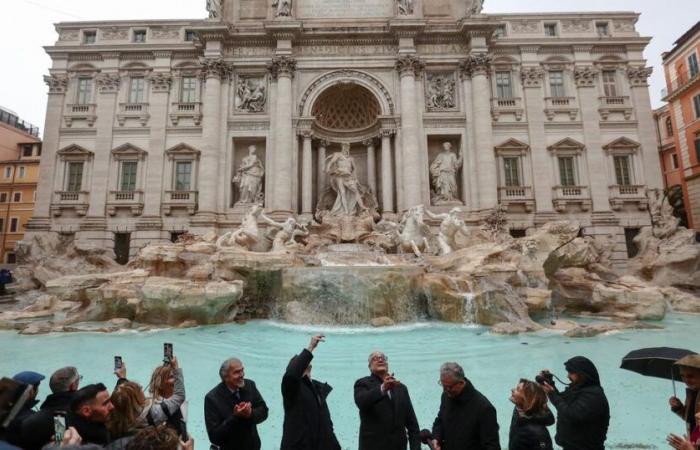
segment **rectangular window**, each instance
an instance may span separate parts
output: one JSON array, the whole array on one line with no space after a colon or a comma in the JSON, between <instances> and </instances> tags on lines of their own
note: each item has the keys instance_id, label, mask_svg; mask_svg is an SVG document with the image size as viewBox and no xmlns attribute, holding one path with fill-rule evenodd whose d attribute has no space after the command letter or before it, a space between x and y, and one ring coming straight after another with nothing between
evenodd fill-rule
<instances>
[{"instance_id":1,"label":"rectangular window","mask_svg":"<svg viewBox=\"0 0 700 450\"><path fill-rule=\"evenodd\" d=\"M137 43L142 43L146 42L146 30L134 30L133 35L133 41Z\"/></svg>"},{"instance_id":2,"label":"rectangular window","mask_svg":"<svg viewBox=\"0 0 700 450\"><path fill-rule=\"evenodd\" d=\"M692 53L688 58L688 65L690 78L695 77L693 76L697 75L700 70L698 62L698 58L696 53Z\"/></svg>"},{"instance_id":3,"label":"rectangular window","mask_svg":"<svg viewBox=\"0 0 700 450\"><path fill-rule=\"evenodd\" d=\"M558 157L559 170L560 174L560 186L576 186L575 166L574 161L574 157L569 156L565 157Z\"/></svg>"},{"instance_id":4,"label":"rectangular window","mask_svg":"<svg viewBox=\"0 0 700 450\"><path fill-rule=\"evenodd\" d=\"M5 167L4 176L4 178L11 178L12 174L12 167Z\"/></svg>"},{"instance_id":5,"label":"rectangular window","mask_svg":"<svg viewBox=\"0 0 700 450\"><path fill-rule=\"evenodd\" d=\"M85 163L79 162L69 162L68 165L68 173L66 190L70 192L77 192L81 191L82 186L83 164Z\"/></svg>"},{"instance_id":6,"label":"rectangular window","mask_svg":"<svg viewBox=\"0 0 700 450\"><path fill-rule=\"evenodd\" d=\"M121 164L121 174L120 191L128 191L130 192L136 190L136 185L137 167L138 163L135 161L123 161Z\"/></svg>"},{"instance_id":7,"label":"rectangular window","mask_svg":"<svg viewBox=\"0 0 700 450\"><path fill-rule=\"evenodd\" d=\"M192 103L196 102L196 78L189 76L187 77L183 77L181 83L181 90L180 101L183 103Z\"/></svg>"},{"instance_id":8,"label":"rectangular window","mask_svg":"<svg viewBox=\"0 0 700 450\"><path fill-rule=\"evenodd\" d=\"M145 81L143 77L132 77L130 81L129 94L129 103L143 103L144 93Z\"/></svg>"},{"instance_id":9,"label":"rectangular window","mask_svg":"<svg viewBox=\"0 0 700 450\"><path fill-rule=\"evenodd\" d=\"M24 166L21 166L19 167L18 178L23 179L25 175L25 168Z\"/></svg>"},{"instance_id":10,"label":"rectangular window","mask_svg":"<svg viewBox=\"0 0 700 450\"><path fill-rule=\"evenodd\" d=\"M511 75L510 71L497 71L496 74L496 83L497 97L502 99L507 98L512 98L513 96L512 90Z\"/></svg>"},{"instance_id":11,"label":"rectangular window","mask_svg":"<svg viewBox=\"0 0 700 450\"><path fill-rule=\"evenodd\" d=\"M86 44L94 44L96 41L96 31L84 31L83 34L83 42Z\"/></svg>"},{"instance_id":12,"label":"rectangular window","mask_svg":"<svg viewBox=\"0 0 700 450\"><path fill-rule=\"evenodd\" d=\"M192 162L189 161L185 162L176 162L176 176L175 191L189 191L191 186Z\"/></svg>"},{"instance_id":13,"label":"rectangular window","mask_svg":"<svg viewBox=\"0 0 700 450\"><path fill-rule=\"evenodd\" d=\"M185 41L188 42L193 42L195 38L195 32L191 30L186 30L185 33Z\"/></svg>"},{"instance_id":14,"label":"rectangular window","mask_svg":"<svg viewBox=\"0 0 700 450\"><path fill-rule=\"evenodd\" d=\"M550 37L556 37L557 35L557 24L555 23L545 23L544 26L545 36Z\"/></svg>"},{"instance_id":15,"label":"rectangular window","mask_svg":"<svg viewBox=\"0 0 700 450\"><path fill-rule=\"evenodd\" d=\"M596 24L596 28L598 36L609 36L609 27L607 22L597 22Z\"/></svg>"},{"instance_id":16,"label":"rectangular window","mask_svg":"<svg viewBox=\"0 0 700 450\"><path fill-rule=\"evenodd\" d=\"M5 231L4 222L4 218L0 218L0 233L4 233Z\"/></svg>"},{"instance_id":17,"label":"rectangular window","mask_svg":"<svg viewBox=\"0 0 700 450\"><path fill-rule=\"evenodd\" d=\"M5 203L7 202L8 194L6 193L0 193L0 203Z\"/></svg>"},{"instance_id":18,"label":"rectangular window","mask_svg":"<svg viewBox=\"0 0 700 450\"><path fill-rule=\"evenodd\" d=\"M631 179L631 172L630 155L623 155L621 156L614 156L614 165L615 169L616 183L623 186L628 186L632 184Z\"/></svg>"},{"instance_id":19,"label":"rectangular window","mask_svg":"<svg viewBox=\"0 0 700 450\"><path fill-rule=\"evenodd\" d=\"M89 104L91 100L92 88L92 79L88 78L81 78L78 80L77 99L77 104Z\"/></svg>"},{"instance_id":20,"label":"rectangular window","mask_svg":"<svg viewBox=\"0 0 700 450\"><path fill-rule=\"evenodd\" d=\"M550 83L551 97L564 97L566 96L564 84L564 75L562 71L553 71L549 73Z\"/></svg>"},{"instance_id":21,"label":"rectangular window","mask_svg":"<svg viewBox=\"0 0 700 450\"><path fill-rule=\"evenodd\" d=\"M10 228L9 232L11 233L15 233L18 231L19 225L19 219L15 217L11 218L10 219Z\"/></svg>"},{"instance_id":22,"label":"rectangular window","mask_svg":"<svg viewBox=\"0 0 700 450\"><path fill-rule=\"evenodd\" d=\"M4 262L7 264L16 264L17 260L16 255L14 252L7 252L5 256L6 261Z\"/></svg>"},{"instance_id":23,"label":"rectangular window","mask_svg":"<svg viewBox=\"0 0 700 450\"><path fill-rule=\"evenodd\" d=\"M520 183L519 170L520 162L518 157L503 157L504 171L504 178L505 186L519 186L522 184Z\"/></svg>"},{"instance_id":24,"label":"rectangular window","mask_svg":"<svg viewBox=\"0 0 700 450\"><path fill-rule=\"evenodd\" d=\"M694 142L695 146L696 160L696 164L700 164L700 135L696 135Z\"/></svg>"},{"instance_id":25,"label":"rectangular window","mask_svg":"<svg viewBox=\"0 0 700 450\"><path fill-rule=\"evenodd\" d=\"M674 134L673 129L672 120L670 117L666 119L666 129L667 135L668 137L672 137Z\"/></svg>"},{"instance_id":26,"label":"rectangular window","mask_svg":"<svg viewBox=\"0 0 700 450\"><path fill-rule=\"evenodd\" d=\"M506 29L505 25L500 25L495 29L494 33L494 37L498 38L506 35Z\"/></svg>"},{"instance_id":27,"label":"rectangular window","mask_svg":"<svg viewBox=\"0 0 700 450\"><path fill-rule=\"evenodd\" d=\"M33 153L33 146L31 145L23 145L22 148L22 156L25 157L31 157Z\"/></svg>"},{"instance_id":28,"label":"rectangular window","mask_svg":"<svg viewBox=\"0 0 700 450\"><path fill-rule=\"evenodd\" d=\"M699 94L694 97L693 96L693 101L695 116L695 118L700 118L700 94Z\"/></svg>"},{"instance_id":29,"label":"rectangular window","mask_svg":"<svg viewBox=\"0 0 700 450\"><path fill-rule=\"evenodd\" d=\"M20 192L15 192L13 195L13 202L18 203L20 203L22 200L22 193Z\"/></svg>"},{"instance_id":30,"label":"rectangular window","mask_svg":"<svg viewBox=\"0 0 700 450\"><path fill-rule=\"evenodd\" d=\"M602 79L603 83L604 93L606 97L614 97L618 96L617 91L616 72L613 70L606 70L602 72Z\"/></svg>"},{"instance_id":31,"label":"rectangular window","mask_svg":"<svg viewBox=\"0 0 700 450\"><path fill-rule=\"evenodd\" d=\"M678 158L676 154L674 152L672 155L671 153L671 158L672 168L674 169L678 169L679 167Z\"/></svg>"},{"instance_id":32,"label":"rectangular window","mask_svg":"<svg viewBox=\"0 0 700 450\"><path fill-rule=\"evenodd\" d=\"M639 228L625 228L625 240L627 251L628 257L631 258L635 257L638 253L639 250L634 240L637 235L639 234L640 230Z\"/></svg>"}]
</instances>

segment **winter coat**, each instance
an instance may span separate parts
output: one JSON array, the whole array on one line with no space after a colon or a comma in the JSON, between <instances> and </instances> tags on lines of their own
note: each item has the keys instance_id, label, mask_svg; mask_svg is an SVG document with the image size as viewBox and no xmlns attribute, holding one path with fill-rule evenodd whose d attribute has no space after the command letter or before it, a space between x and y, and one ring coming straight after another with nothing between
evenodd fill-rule
<instances>
[{"instance_id":1,"label":"winter coat","mask_svg":"<svg viewBox=\"0 0 700 450\"><path fill-rule=\"evenodd\" d=\"M545 414L537 415L523 415L515 407L512 418L509 435L509 450L552 450L552 441L547 426L553 425L555 421L554 417L551 411L547 409Z\"/></svg>"},{"instance_id":2,"label":"winter coat","mask_svg":"<svg viewBox=\"0 0 700 450\"><path fill-rule=\"evenodd\" d=\"M475 389L470 381L465 379L466 384L461 394L454 398L449 398L445 392L442 396L439 412L433 425L433 435L440 443L442 450L500 450L497 417L495 409L488 399Z\"/></svg>"},{"instance_id":3,"label":"winter coat","mask_svg":"<svg viewBox=\"0 0 700 450\"><path fill-rule=\"evenodd\" d=\"M8 443L24 448L24 443L22 437L22 427L24 422L38 413L33 409L39 402L35 400L28 401L24 404L15 417L9 424L7 428L5 438Z\"/></svg>"},{"instance_id":4,"label":"winter coat","mask_svg":"<svg viewBox=\"0 0 700 450\"><path fill-rule=\"evenodd\" d=\"M25 450L38 450L51 441L54 436L54 414L58 412L63 412L65 416L70 409L70 402L73 397L74 391L50 394L45 400L40 407L40 411L33 415L23 422L22 427L22 438Z\"/></svg>"},{"instance_id":5,"label":"winter coat","mask_svg":"<svg viewBox=\"0 0 700 450\"><path fill-rule=\"evenodd\" d=\"M82 444L96 444L104 447L110 440L109 431L104 423L98 422L90 421L79 415L69 411L66 417L66 428L70 427L74 427L82 439Z\"/></svg>"},{"instance_id":6,"label":"winter coat","mask_svg":"<svg viewBox=\"0 0 700 450\"><path fill-rule=\"evenodd\" d=\"M691 431L691 420L694 416L696 414L700 413L700 398L696 398L694 411L690 411L690 406L693 402L693 398L699 395L698 391L695 391L690 389L686 389L686 400L684 404L679 408L673 410L677 415L683 419L686 423L687 432L690 433ZM700 425L700 423L696 423L696 427Z\"/></svg>"},{"instance_id":7,"label":"winter coat","mask_svg":"<svg viewBox=\"0 0 700 450\"><path fill-rule=\"evenodd\" d=\"M305 349L292 360L287 368L282 380L281 388L285 413L281 446L281 450L340 450L340 446L334 433L333 425L326 400L333 388L327 384L304 377L304 372L313 358L312 353Z\"/></svg>"},{"instance_id":8,"label":"winter coat","mask_svg":"<svg viewBox=\"0 0 700 450\"><path fill-rule=\"evenodd\" d=\"M568 372L572 372L582 376L582 380L576 384L570 386L563 392L554 391L548 394L551 403L557 410L557 432L555 438L556 442L565 450L604 450L604 443L606 439L610 417L609 405L603 389L600 385L599 376L597 370L591 361L583 357L575 357L565 363Z\"/></svg>"},{"instance_id":9,"label":"winter coat","mask_svg":"<svg viewBox=\"0 0 700 450\"><path fill-rule=\"evenodd\" d=\"M359 450L405 450L410 442L410 450L420 450L421 445L419 428L408 390L405 385L398 385L389 393L381 391L382 379L375 375L370 375L356 381L354 387L354 396L355 402L359 409L360 419Z\"/></svg>"},{"instance_id":10,"label":"winter coat","mask_svg":"<svg viewBox=\"0 0 700 450\"><path fill-rule=\"evenodd\" d=\"M240 396L240 401L223 382L218 385L206 394L204 403L205 421L208 436L211 443L220 447L220 450L259 450L262 446L256 426L266 420L268 416L268 407L256 387L255 383L251 380L245 379L243 388L239 388ZM248 418L241 418L233 415L235 404L249 401L252 405L252 415Z\"/></svg>"}]
</instances>

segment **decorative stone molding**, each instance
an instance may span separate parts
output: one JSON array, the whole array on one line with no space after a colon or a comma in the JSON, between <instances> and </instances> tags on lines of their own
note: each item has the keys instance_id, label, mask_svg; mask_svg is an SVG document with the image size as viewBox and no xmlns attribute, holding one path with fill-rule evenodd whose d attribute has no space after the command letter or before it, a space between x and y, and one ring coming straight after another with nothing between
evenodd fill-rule
<instances>
[{"instance_id":1,"label":"decorative stone molding","mask_svg":"<svg viewBox=\"0 0 700 450\"><path fill-rule=\"evenodd\" d=\"M111 28L103 29L101 31L101 39L106 40L128 40L129 34L129 29L127 28L109 27Z\"/></svg>"},{"instance_id":2,"label":"decorative stone molding","mask_svg":"<svg viewBox=\"0 0 700 450\"><path fill-rule=\"evenodd\" d=\"M297 62L295 58L288 56L283 55L273 57L272 61L266 66L274 81L281 77L286 77L293 78L296 70L296 64Z\"/></svg>"},{"instance_id":3,"label":"decorative stone molding","mask_svg":"<svg viewBox=\"0 0 700 450\"><path fill-rule=\"evenodd\" d=\"M528 34L537 33L539 30L539 20L516 20L511 22L511 29L514 34Z\"/></svg>"},{"instance_id":4,"label":"decorative stone molding","mask_svg":"<svg viewBox=\"0 0 700 450\"><path fill-rule=\"evenodd\" d=\"M169 92L172 82L173 78L170 73L158 72L153 72L149 78L149 79L153 92Z\"/></svg>"},{"instance_id":5,"label":"decorative stone molding","mask_svg":"<svg viewBox=\"0 0 700 450\"><path fill-rule=\"evenodd\" d=\"M49 89L49 94L65 94L67 89L68 81L68 76L64 74L59 75L54 74L44 76L44 82L48 85Z\"/></svg>"},{"instance_id":6,"label":"decorative stone molding","mask_svg":"<svg viewBox=\"0 0 700 450\"><path fill-rule=\"evenodd\" d=\"M475 75L489 75L491 64L493 58L490 54L484 53L478 53L476 54L470 55L465 59L461 61L459 66L461 78L468 78Z\"/></svg>"},{"instance_id":7,"label":"decorative stone molding","mask_svg":"<svg viewBox=\"0 0 700 450\"><path fill-rule=\"evenodd\" d=\"M635 22L632 20L615 20L614 23L614 29L615 31L624 32L634 32L635 30Z\"/></svg>"},{"instance_id":8,"label":"decorative stone molding","mask_svg":"<svg viewBox=\"0 0 700 450\"><path fill-rule=\"evenodd\" d=\"M420 58L413 55L405 55L398 58L395 64L395 69L399 72L399 76L410 75L418 77L426 65Z\"/></svg>"},{"instance_id":9,"label":"decorative stone molding","mask_svg":"<svg viewBox=\"0 0 700 450\"><path fill-rule=\"evenodd\" d=\"M570 20L562 20L561 23L563 31L568 32L580 33L587 32L591 30L591 19L572 19Z\"/></svg>"},{"instance_id":10,"label":"decorative stone molding","mask_svg":"<svg viewBox=\"0 0 700 450\"><path fill-rule=\"evenodd\" d=\"M432 112L437 111L449 111L457 109L457 92L455 76L453 72L439 72L437 73L428 73L426 77L426 83L425 102L427 110Z\"/></svg>"},{"instance_id":11,"label":"decorative stone molding","mask_svg":"<svg viewBox=\"0 0 700 450\"><path fill-rule=\"evenodd\" d=\"M632 87L648 87L648 79L651 75L653 71L653 67L638 66L640 67L627 67L627 76L629 80Z\"/></svg>"},{"instance_id":12,"label":"decorative stone molding","mask_svg":"<svg viewBox=\"0 0 700 450\"><path fill-rule=\"evenodd\" d=\"M591 87L595 86L596 79L598 75L598 71L594 67L590 66L580 66L574 68L574 80L577 87Z\"/></svg>"},{"instance_id":13,"label":"decorative stone molding","mask_svg":"<svg viewBox=\"0 0 700 450\"><path fill-rule=\"evenodd\" d=\"M310 139L310 140L314 138L314 134L312 130L310 129L298 129L297 131L297 135L303 139Z\"/></svg>"},{"instance_id":14,"label":"decorative stone molding","mask_svg":"<svg viewBox=\"0 0 700 450\"><path fill-rule=\"evenodd\" d=\"M154 39L175 39L179 38L180 34L180 28L167 27L163 26L161 27L150 27L151 37Z\"/></svg>"},{"instance_id":15,"label":"decorative stone molding","mask_svg":"<svg viewBox=\"0 0 700 450\"><path fill-rule=\"evenodd\" d=\"M524 87L529 88L541 87L545 75L545 71L540 67L522 67L520 74L522 83Z\"/></svg>"},{"instance_id":16,"label":"decorative stone molding","mask_svg":"<svg viewBox=\"0 0 700 450\"><path fill-rule=\"evenodd\" d=\"M79 30L62 30L59 34L59 41L75 41L79 40Z\"/></svg>"},{"instance_id":17,"label":"decorative stone molding","mask_svg":"<svg viewBox=\"0 0 700 450\"><path fill-rule=\"evenodd\" d=\"M199 62L202 67L202 74L205 79L214 78L222 79L226 77L229 72L229 68L221 59L211 58L200 58Z\"/></svg>"},{"instance_id":18,"label":"decorative stone molding","mask_svg":"<svg viewBox=\"0 0 700 450\"><path fill-rule=\"evenodd\" d=\"M387 137L391 137L396 134L396 130L394 129L381 129L379 132L379 137L382 138Z\"/></svg>"},{"instance_id":19,"label":"decorative stone molding","mask_svg":"<svg viewBox=\"0 0 700 450\"><path fill-rule=\"evenodd\" d=\"M106 93L113 94L119 92L120 82L120 78L118 74L114 74L100 73L95 78L96 84L100 93Z\"/></svg>"},{"instance_id":20,"label":"decorative stone molding","mask_svg":"<svg viewBox=\"0 0 700 450\"><path fill-rule=\"evenodd\" d=\"M614 155L625 155L634 154L638 152L642 144L625 137L621 137L601 147L606 151L607 154Z\"/></svg>"},{"instance_id":21,"label":"decorative stone molding","mask_svg":"<svg viewBox=\"0 0 700 450\"><path fill-rule=\"evenodd\" d=\"M237 76L234 101L234 108L235 112L250 113L261 113L265 111L268 94L266 75L241 75Z\"/></svg>"}]
</instances>

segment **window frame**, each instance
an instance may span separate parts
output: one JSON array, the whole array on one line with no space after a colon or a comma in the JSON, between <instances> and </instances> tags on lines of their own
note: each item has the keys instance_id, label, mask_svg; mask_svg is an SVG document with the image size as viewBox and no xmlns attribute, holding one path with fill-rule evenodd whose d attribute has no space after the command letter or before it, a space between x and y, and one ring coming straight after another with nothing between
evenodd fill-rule
<instances>
[{"instance_id":1,"label":"window frame","mask_svg":"<svg viewBox=\"0 0 700 450\"><path fill-rule=\"evenodd\" d=\"M145 103L146 79L142 76L133 76L129 78L128 103L133 104Z\"/></svg>"},{"instance_id":2,"label":"window frame","mask_svg":"<svg viewBox=\"0 0 700 450\"><path fill-rule=\"evenodd\" d=\"M12 204L13 203L22 203L22 198L23 196L21 191L19 192L13 192Z\"/></svg>"},{"instance_id":3,"label":"window frame","mask_svg":"<svg viewBox=\"0 0 700 450\"><path fill-rule=\"evenodd\" d=\"M81 192L82 190L85 173L85 161L66 161L66 172L65 179L64 188L66 192ZM79 183L76 190L71 188L75 186L73 183L73 178L74 174L71 173L71 167L77 167L80 166L80 176Z\"/></svg>"},{"instance_id":4,"label":"window frame","mask_svg":"<svg viewBox=\"0 0 700 450\"><path fill-rule=\"evenodd\" d=\"M0 194L0 203L7 203L8 198L9 196L7 192L3 192L1 193Z\"/></svg>"},{"instance_id":5,"label":"window frame","mask_svg":"<svg viewBox=\"0 0 700 450\"><path fill-rule=\"evenodd\" d=\"M557 155L557 164L559 179L559 186L564 186L568 187L575 186L579 186L579 179L578 174L577 159L576 155L566 154ZM562 162L571 160L571 174L571 180L565 179L564 178L562 170ZM567 182L571 181L571 183Z\"/></svg>"},{"instance_id":6,"label":"window frame","mask_svg":"<svg viewBox=\"0 0 700 450\"><path fill-rule=\"evenodd\" d=\"M81 76L77 78L76 93L76 104L83 105L87 105L91 103L92 99L93 81L92 77Z\"/></svg>"},{"instance_id":7,"label":"window frame","mask_svg":"<svg viewBox=\"0 0 700 450\"><path fill-rule=\"evenodd\" d=\"M549 74L549 82L550 96L556 98L563 98L567 96L565 79L564 70L550 70L548 76ZM555 84L554 82L556 78L561 83ZM554 92L559 89L561 92ZM556 77L553 75L556 74Z\"/></svg>"},{"instance_id":8,"label":"window frame","mask_svg":"<svg viewBox=\"0 0 700 450\"><path fill-rule=\"evenodd\" d=\"M0 217L0 233L4 233L6 232L5 227L5 221L4 223L5 218L4 217Z\"/></svg>"},{"instance_id":9,"label":"window frame","mask_svg":"<svg viewBox=\"0 0 700 450\"><path fill-rule=\"evenodd\" d=\"M85 45L94 45L97 41L97 31L95 30L83 30L83 36L82 43Z\"/></svg>"},{"instance_id":10,"label":"window frame","mask_svg":"<svg viewBox=\"0 0 700 450\"><path fill-rule=\"evenodd\" d=\"M699 133L695 135L694 143L695 147L696 164L700 165L700 133Z\"/></svg>"},{"instance_id":11,"label":"window frame","mask_svg":"<svg viewBox=\"0 0 700 450\"><path fill-rule=\"evenodd\" d=\"M667 137L673 137L674 135L672 119L671 117L667 117L665 121L666 131Z\"/></svg>"},{"instance_id":12,"label":"window frame","mask_svg":"<svg viewBox=\"0 0 700 450\"><path fill-rule=\"evenodd\" d=\"M558 24L555 22L547 22L543 24L544 28L544 33L545 37L558 37L559 34L558 29ZM549 33L549 30L552 30L552 34Z\"/></svg>"},{"instance_id":13,"label":"window frame","mask_svg":"<svg viewBox=\"0 0 700 450\"><path fill-rule=\"evenodd\" d=\"M700 65L698 61L698 56L696 52L692 52L691 54L687 56L686 60L688 65L688 70L689 78L695 77L700 71Z\"/></svg>"},{"instance_id":14,"label":"window frame","mask_svg":"<svg viewBox=\"0 0 700 450\"><path fill-rule=\"evenodd\" d=\"M147 41L147 29L134 29L132 32L132 42L135 43L146 43ZM143 38L141 39L136 37L138 36L143 36Z\"/></svg>"},{"instance_id":15,"label":"window frame","mask_svg":"<svg viewBox=\"0 0 700 450\"><path fill-rule=\"evenodd\" d=\"M496 98L501 99L509 99L514 98L513 86L512 77L512 71L508 70L497 70L494 75L496 92ZM507 80L507 85L500 84L502 80ZM505 87L507 90L508 96L502 95L502 91L506 94ZM502 76L506 76L506 78L502 78Z\"/></svg>"},{"instance_id":16,"label":"window frame","mask_svg":"<svg viewBox=\"0 0 700 450\"><path fill-rule=\"evenodd\" d=\"M9 218L9 224L8 233L18 233L20 228L21 222L19 217L13 216ZM14 230L13 227L13 223L14 225Z\"/></svg>"},{"instance_id":17,"label":"window frame","mask_svg":"<svg viewBox=\"0 0 700 450\"><path fill-rule=\"evenodd\" d=\"M22 146L22 157L32 157L33 155L34 146L31 144L25 144L23 145ZM25 154L27 153L26 150L29 150L29 154Z\"/></svg>"},{"instance_id":18,"label":"window frame","mask_svg":"<svg viewBox=\"0 0 700 450\"><path fill-rule=\"evenodd\" d=\"M696 94L692 99L694 110L695 115L695 119L700 119L700 93Z\"/></svg>"},{"instance_id":19,"label":"window frame","mask_svg":"<svg viewBox=\"0 0 700 450\"><path fill-rule=\"evenodd\" d=\"M610 35L610 29L609 22L596 22L595 24L596 28L596 32L598 36L603 37L609 37Z\"/></svg>"},{"instance_id":20,"label":"window frame","mask_svg":"<svg viewBox=\"0 0 700 450\"><path fill-rule=\"evenodd\" d=\"M120 192L133 192L137 190L138 186L138 167L139 161L135 159L125 159L119 161L119 166L118 187ZM132 179L129 184L133 186L129 189L125 189L125 169L124 171L126 165L133 166L133 173L129 174Z\"/></svg>"},{"instance_id":21,"label":"window frame","mask_svg":"<svg viewBox=\"0 0 700 450\"><path fill-rule=\"evenodd\" d=\"M676 170L679 169L679 164L678 155L674 152L672 153L671 154L671 165L672 169Z\"/></svg>"},{"instance_id":22,"label":"window frame","mask_svg":"<svg viewBox=\"0 0 700 450\"><path fill-rule=\"evenodd\" d=\"M186 192L193 191L192 186L193 182L194 162L193 160L184 159L180 160L176 160L174 166L173 182L172 187L173 191ZM180 174L178 168L187 165L189 166L187 189L181 189L179 184L180 182L178 178Z\"/></svg>"},{"instance_id":23,"label":"window frame","mask_svg":"<svg viewBox=\"0 0 700 450\"><path fill-rule=\"evenodd\" d=\"M621 186L631 186L635 185L634 172L633 159L631 154L613 154L613 166L616 185ZM621 162L624 161L626 165L618 165L618 162Z\"/></svg>"},{"instance_id":24,"label":"window frame","mask_svg":"<svg viewBox=\"0 0 700 450\"><path fill-rule=\"evenodd\" d=\"M18 171L18 178L21 179L25 178L26 171L25 166L19 166Z\"/></svg>"},{"instance_id":25,"label":"window frame","mask_svg":"<svg viewBox=\"0 0 700 450\"><path fill-rule=\"evenodd\" d=\"M180 88L179 97L180 103L197 103L197 77L193 75L183 75L180 81ZM187 99L185 94L188 94Z\"/></svg>"},{"instance_id":26,"label":"window frame","mask_svg":"<svg viewBox=\"0 0 700 450\"><path fill-rule=\"evenodd\" d=\"M502 157L503 181L503 187L523 187L522 166L522 157L515 155L506 155ZM515 182L513 185L513 180L508 178L511 178L514 173L515 177ZM512 161L513 165L509 167L508 161Z\"/></svg>"},{"instance_id":27,"label":"window frame","mask_svg":"<svg viewBox=\"0 0 700 450\"><path fill-rule=\"evenodd\" d=\"M196 36L196 32L192 30L186 29L184 32L184 41L187 42L194 42ZM188 38L191 37L191 39Z\"/></svg>"},{"instance_id":28,"label":"window frame","mask_svg":"<svg viewBox=\"0 0 700 450\"><path fill-rule=\"evenodd\" d=\"M604 96L609 98L610 97L619 97L619 92L617 70L613 69L606 69L601 72L601 82ZM606 75L609 75L613 78L610 80L606 80ZM610 88L612 91L612 96L609 90Z\"/></svg>"},{"instance_id":29,"label":"window frame","mask_svg":"<svg viewBox=\"0 0 700 450\"><path fill-rule=\"evenodd\" d=\"M12 177L13 171L13 167L11 166L6 166L4 172L4 178L7 179L11 179Z\"/></svg>"}]
</instances>

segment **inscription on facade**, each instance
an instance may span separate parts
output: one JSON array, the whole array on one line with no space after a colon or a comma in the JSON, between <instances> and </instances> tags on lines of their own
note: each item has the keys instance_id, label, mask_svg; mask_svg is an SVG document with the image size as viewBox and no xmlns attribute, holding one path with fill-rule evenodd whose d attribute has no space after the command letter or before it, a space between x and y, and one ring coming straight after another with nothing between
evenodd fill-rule
<instances>
[{"instance_id":1,"label":"inscription on facade","mask_svg":"<svg viewBox=\"0 0 700 450\"><path fill-rule=\"evenodd\" d=\"M393 5L392 0L298 0L297 15L301 18L336 18L351 17L355 18L368 17L388 17L393 16Z\"/></svg>"}]
</instances>

